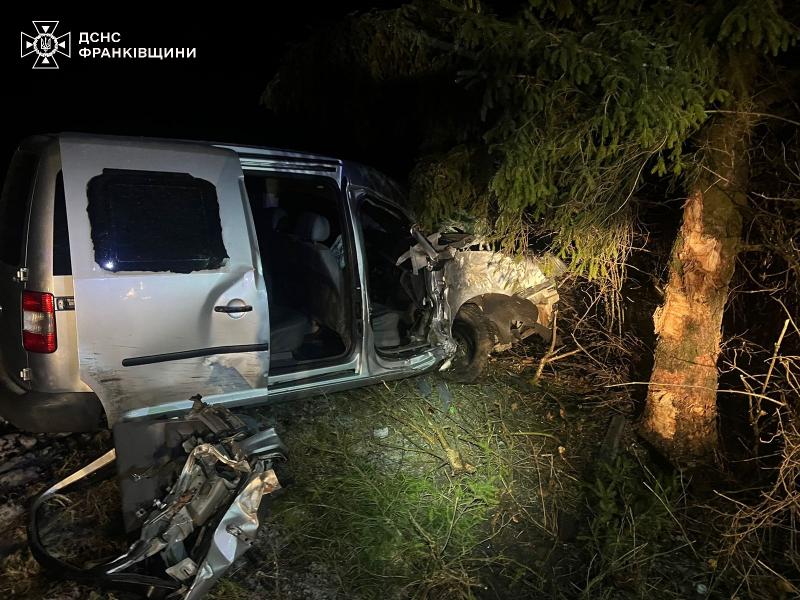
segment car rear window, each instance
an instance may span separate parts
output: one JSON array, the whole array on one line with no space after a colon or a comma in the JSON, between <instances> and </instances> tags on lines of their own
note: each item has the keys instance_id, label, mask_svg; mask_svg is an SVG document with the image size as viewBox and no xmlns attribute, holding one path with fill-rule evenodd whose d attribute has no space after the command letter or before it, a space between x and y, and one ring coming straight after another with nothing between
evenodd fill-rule
<instances>
[{"instance_id":1,"label":"car rear window","mask_svg":"<svg viewBox=\"0 0 800 600\"><path fill-rule=\"evenodd\" d=\"M216 189L211 182L182 173L111 169L105 169L102 174L91 179L87 187L88 209L96 262L107 271L169 271L182 273L219 268L228 256L223 242Z\"/></svg>"},{"instance_id":2,"label":"car rear window","mask_svg":"<svg viewBox=\"0 0 800 600\"><path fill-rule=\"evenodd\" d=\"M18 150L11 161L0 198L0 261L13 266L19 265L21 261L25 224L30 194L34 181L38 158L35 154Z\"/></svg>"}]
</instances>

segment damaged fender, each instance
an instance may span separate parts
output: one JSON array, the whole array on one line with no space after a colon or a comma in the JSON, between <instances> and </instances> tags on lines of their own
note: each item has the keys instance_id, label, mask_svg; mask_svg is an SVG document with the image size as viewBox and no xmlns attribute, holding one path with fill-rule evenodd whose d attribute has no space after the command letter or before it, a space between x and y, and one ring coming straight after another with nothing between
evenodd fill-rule
<instances>
[{"instance_id":1,"label":"damaged fender","mask_svg":"<svg viewBox=\"0 0 800 600\"><path fill-rule=\"evenodd\" d=\"M443 290L444 308L441 312L447 320L448 330L452 319L465 303L476 304L492 324L495 335L495 350L502 350L532 334L537 334L549 342L554 309L559 299L556 278L565 272L566 266L561 260L549 253L534 257L528 256L512 257L499 252L471 249L478 247L478 242L471 236L464 234L449 234L435 233L426 238L413 229L418 243L398 260L398 264L409 259L415 272L422 268L429 268L438 287Z\"/></svg>"},{"instance_id":2,"label":"damaged fender","mask_svg":"<svg viewBox=\"0 0 800 600\"><path fill-rule=\"evenodd\" d=\"M557 257L547 254L537 257L513 257L497 252L473 250L464 250L457 253L445 267L445 276L448 284L447 299L452 315L456 314L463 304L470 302L478 304L498 328L499 343L510 343L515 338L509 331L509 324L519 320L544 337L548 337L554 308L559 298L555 278L565 272L565 265ZM497 296L507 297L505 301ZM531 304L536 310L530 311Z\"/></svg>"}]
</instances>

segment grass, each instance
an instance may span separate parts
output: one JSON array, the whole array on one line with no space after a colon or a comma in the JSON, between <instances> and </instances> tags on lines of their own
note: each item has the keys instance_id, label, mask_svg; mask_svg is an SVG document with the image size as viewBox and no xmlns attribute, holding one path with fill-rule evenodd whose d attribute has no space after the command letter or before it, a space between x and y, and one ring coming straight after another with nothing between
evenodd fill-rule
<instances>
[{"instance_id":1,"label":"grass","mask_svg":"<svg viewBox=\"0 0 800 600\"><path fill-rule=\"evenodd\" d=\"M484 534L482 525L498 504L509 469L492 447L491 432L486 439L461 439L425 402L391 407L382 401L382 415L393 422L385 439L376 439L371 429L375 407L370 407L364 418L343 430L330 421L301 433L288 443L305 450L301 459L294 455L292 468L297 484L277 509L273 518L283 528L295 530L299 554L326 559L336 565L337 580L346 591L373 598L386 585L408 591L412 597L472 598L472 588L478 584L467 561ZM423 426L406 424L407 413L418 408ZM450 465L460 461L475 466L459 475ZM447 459L447 450L457 453L463 458ZM443 443L436 434L437 425L443 432Z\"/></svg>"},{"instance_id":2,"label":"grass","mask_svg":"<svg viewBox=\"0 0 800 600\"><path fill-rule=\"evenodd\" d=\"M474 598L488 587L541 586L541 576L528 559L532 556L526 545L540 545L543 536L550 545L557 534L557 515L562 505L576 502L579 494L572 465L561 456L563 420L546 421L544 406L552 402L508 374L499 372L480 386L446 385L431 376L337 394L326 401L312 400L303 407L283 405L275 409L281 433L290 450L289 468L291 483L283 496L275 500L267 527L281 534L263 554L282 557L284 573L324 564L328 585L351 598ZM292 581L271 578L276 596L291 596Z\"/></svg>"},{"instance_id":3,"label":"grass","mask_svg":"<svg viewBox=\"0 0 800 600\"><path fill-rule=\"evenodd\" d=\"M591 401L566 379L545 378L535 387L526 382L529 369L520 373L500 361L479 385L444 384L432 376L336 394L324 399L278 406L261 412L276 423L290 450L286 492L272 502L272 511L251 566L228 576L253 598L265 593L280 598L456 598L660 598L713 597L698 593L712 588L714 576L685 527L685 482L674 472L654 467L645 451L630 445L630 429L619 455L608 463L596 459L610 416L602 398Z\"/></svg>"},{"instance_id":4,"label":"grass","mask_svg":"<svg viewBox=\"0 0 800 600\"><path fill-rule=\"evenodd\" d=\"M664 595L682 581L663 581L664 572L658 570L675 554L695 550L675 515L682 493L681 479L675 473L656 475L650 469L623 453L612 461L599 464L594 481L585 483L587 505L589 509L589 528L580 538L586 551L592 554L587 571L585 587L580 591L585 598L606 597L619 589L627 589L634 596L645 597L657 582L659 591ZM674 589L676 597L680 597L680 590Z\"/></svg>"}]
</instances>

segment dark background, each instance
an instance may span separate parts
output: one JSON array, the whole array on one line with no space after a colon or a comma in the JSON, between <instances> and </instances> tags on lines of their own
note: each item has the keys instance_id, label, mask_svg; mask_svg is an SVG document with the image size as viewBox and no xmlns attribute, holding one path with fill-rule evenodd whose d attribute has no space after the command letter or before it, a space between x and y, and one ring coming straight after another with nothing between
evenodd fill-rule
<instances>
[{"instance_id":1,"label":"dark background","mask_svg":"<svg viewBox=\"0 0 800 600\"><path fill-rule=\"evenodd\" d=\"M334 124L309 123L276 115L260 105L260 96L277 69L281 56L290 44L304 40L315 28L336 26L337 21L349 13L399 4L375 0L368 2L330 2L318 7L308 3L285 5L275 2L253 3L215 2L209 10L198 4L167 12L161 7L119 2L78 14L63 3L57 8L44 8L40 3L29 3L30 10L16 8L16 14L6 14L2 21L3 122L0 167L3 174L18 141L34 133L73 131L126 135L214 140L308 150L366 162L393 172L391 149L376 156L352 143ZM59 70L32 70L33 56L20 58L20 30L33 35L32 20L60 20L56 33L72 32L72 58L58 56ZM82 58L77 54L81 32L120 32L121 44L98 44L104 48L197 47L196 59L116 59Z\"/></svg>"}]
</instances>

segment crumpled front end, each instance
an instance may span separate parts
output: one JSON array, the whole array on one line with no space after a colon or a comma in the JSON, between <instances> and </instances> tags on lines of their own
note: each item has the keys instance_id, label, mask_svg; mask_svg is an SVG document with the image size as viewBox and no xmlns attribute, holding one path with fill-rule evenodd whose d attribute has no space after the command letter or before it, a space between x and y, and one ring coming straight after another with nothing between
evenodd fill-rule
<instances>
[{"instance_id":1,"label":"crumpled front end","mask_svg":"<svg viewBox=\"0 0 800 600\"><path fill-rule=\"evenodd\" d=\"M440 344L451 341L450 327L459 310L467 303L478 306L486 318L492 323L495 336L495 350L501 350L530 335L537 334L549 341L554 310L558 301L557 278L566 271L566 264L549 252L536 256L511 256L498 252L478 249L482 243L469 234L451 234L435 233L424 238L415 227L412 231L418 243L398 259L397 265L409 259L414 272L424 268L431 272L432 287L439 293L433 296L433 304L441 307L432 320L433 343ZM449 350L453 350L453 344L447 344Z\"/></svg>"},{"instance_id":2,"label":"crumpled front end","mask_svg":"<svg viewBox=\"0 0 800 600\"><path fill-rule=\"evenodd\" d=\"M274 463L285 459L286 451L273 428L260 431L256 423L234 414L222 407L205 405L197 398L192 409L185 417L144 422L121 422L114 427L115 448L83 469L54 485L37 498L32 508L28 534L32 553L42 565L65 577L139 591L149 596L192 599L202 597L228 568L253 544L259 525L259 509L263 498L279 489L280 485L273 469ZM38 516L41 508L59 494L112 466L116 462L125 527L133 539L126 553L91 567L79 567L65 562L49 553L40 539Z\"/></svg>"}]
</instances>

